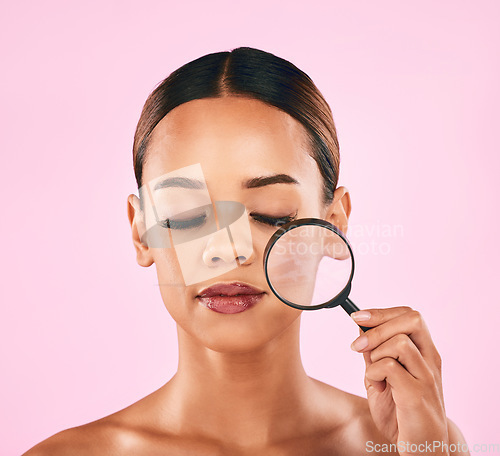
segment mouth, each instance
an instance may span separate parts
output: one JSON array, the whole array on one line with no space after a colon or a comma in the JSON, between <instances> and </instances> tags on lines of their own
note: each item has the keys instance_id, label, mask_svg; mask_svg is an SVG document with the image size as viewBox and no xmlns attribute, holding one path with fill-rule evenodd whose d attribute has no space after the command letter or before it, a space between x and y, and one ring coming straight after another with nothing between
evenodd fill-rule
<instances>
[{"instance_id":1,"label":"mouth","mask_svg":"<svg viewBox=\"0 0 500 456\"><path fill-rule=\"evenodd\" d=\"M216 284L202 290L196 297L199 301L201 305L219 313L229 314L240 313L254 306L264 296L265 292L248 284L240 282L234 282L229 284L223 283Z\"/></svg>"}]
</instances>

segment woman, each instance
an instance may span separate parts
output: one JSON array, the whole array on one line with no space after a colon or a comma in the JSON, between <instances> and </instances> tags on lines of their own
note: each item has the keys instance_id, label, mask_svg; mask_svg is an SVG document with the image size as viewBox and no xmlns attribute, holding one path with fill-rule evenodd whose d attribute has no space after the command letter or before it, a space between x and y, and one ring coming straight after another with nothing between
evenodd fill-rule
<instances>
[{"instance_id":1,"label":"woman","mask_svg":"<svg viewBox=\"0 0 500 456\"><path fill-rule=\"evenodd\" d=\"M130 406L100 420L60 432L29 450L26 455L88 454L257 455L408 454L417 444L419 453L449 454L454 444L466 445L458 428L446 417L441 382L441 360L420 313L407 307L364 310L351 315L357 324L373 328L355 340L351 348L363 354L366 364L367 399L352 395L309 377L303 369L299 349L299 330L301 311L282 304L267 287L261 260L266 242L280 224L297 218L316 217L329 221L346 233L352 204L347 189L337 186L339 167L339 147L330 107L309 77L286 60L253 48L237 48L232 51L206 55L177 69L153 91L146 102L136 130L133 149L134 167L140 197L128 195L128 213L138 264L146 268L155 263L164 305L177 324L179 347L179 370L163 387ZM221 226L220 201L244 206L247 217L240 218L240 227L229 232ZM209 219L186 216L201 207L213 207L217 228L189 235L190 229L203 227Z\"/></svg>"}]
</instances>

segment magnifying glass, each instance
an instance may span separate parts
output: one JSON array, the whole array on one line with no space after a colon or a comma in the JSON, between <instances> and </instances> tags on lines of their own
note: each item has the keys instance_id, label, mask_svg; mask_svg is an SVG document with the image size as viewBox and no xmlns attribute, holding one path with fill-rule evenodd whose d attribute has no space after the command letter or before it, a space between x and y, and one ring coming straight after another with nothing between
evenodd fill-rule
<instances>
[{"instance_id":1,"label":"magnifying glass","mask_svg":"<svg viewBox=\"0 0 500 456\"><path fill-rule=\"evenodd\" d=\"M306 218L292 221L280 226L267 243L264 253L264 268L267 281L274 294L284 303L295 308L305 310L315 310L323 308L332 308L340 305L349 315L360 309L348 298L351 288L351 283L354 272L354 259L351 247L344 234L334 225L324 220L315 218ZM360 326L361 330L366 331L371 328Z\"/></svg>"}]
</instances>

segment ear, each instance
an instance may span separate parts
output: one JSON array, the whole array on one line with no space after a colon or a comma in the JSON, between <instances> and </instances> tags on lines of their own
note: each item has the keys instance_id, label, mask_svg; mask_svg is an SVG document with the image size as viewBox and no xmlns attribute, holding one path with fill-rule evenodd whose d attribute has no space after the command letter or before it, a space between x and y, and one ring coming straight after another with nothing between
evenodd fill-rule
<instances>
[{"instance_id":1,"label":"ear","mask_svg":"<svg viewBox=\"0 0 500 456\"><path fill-rule=\"evenodd\" d=\"M341 186L335 189L333 201L328 207L325 219L337 227L345 234L347 233L348 225L348 221L351 211L351 203L349 191L345 187Z\"/></svg>"},{"instance_id":2,"label":"ear","mask_svg":"<svg viewBox=\"0 0 500 456\"><path fill-rule=\"evenodd\" d=\"M131 226L133 243L137 254L137 261L140 266L149 267L154 262L151 250L149 247L141 242L141 238L143 237L146 230L144 212L141 210L139 198L134 194L130 194L127 199L127 208L128 218Z\"/></svg>"}]
</instances>

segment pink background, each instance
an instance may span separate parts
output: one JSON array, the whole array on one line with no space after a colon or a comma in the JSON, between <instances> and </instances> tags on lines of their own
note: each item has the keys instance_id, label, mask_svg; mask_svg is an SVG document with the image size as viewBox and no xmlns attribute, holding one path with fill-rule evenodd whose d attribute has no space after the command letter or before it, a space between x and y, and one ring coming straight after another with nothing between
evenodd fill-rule
<instances>
[{"instance_id":1,"label":"pink background","mask_svg":"<svg viewBox=\"0 0 500 456\"><path fill-rule=\"evenodd\" d=\"M133 134L144 100L157 83L179 66L202 55L244 45L261 48L291 61L312 77L332 107L341 146L341 184L348 187L352 197L351 232L357 263L351 299L363 308L408 305L421 311L442 356L447 415L459 424L469 444L500 443L498 432L498 304L499 259L498 222L500 31L498 24L500 5L497 1L348 1L274 2L257 0L239 8L233 1L189 2L132 1L82 2L3 2L0 23L2 53L0 120L2 127L2 270L0 330L0 455L19 454L58 431L92 421L127 406L161 386L176 372L177 344L174 323L163 306L153 270L137 266L126 211L126 195L136 192L131 153ZM303 314L303 361L309 375L353 393L364 395L362 357L349 349L357 328L340 308Z\"/></svg>"}]
</instances>

